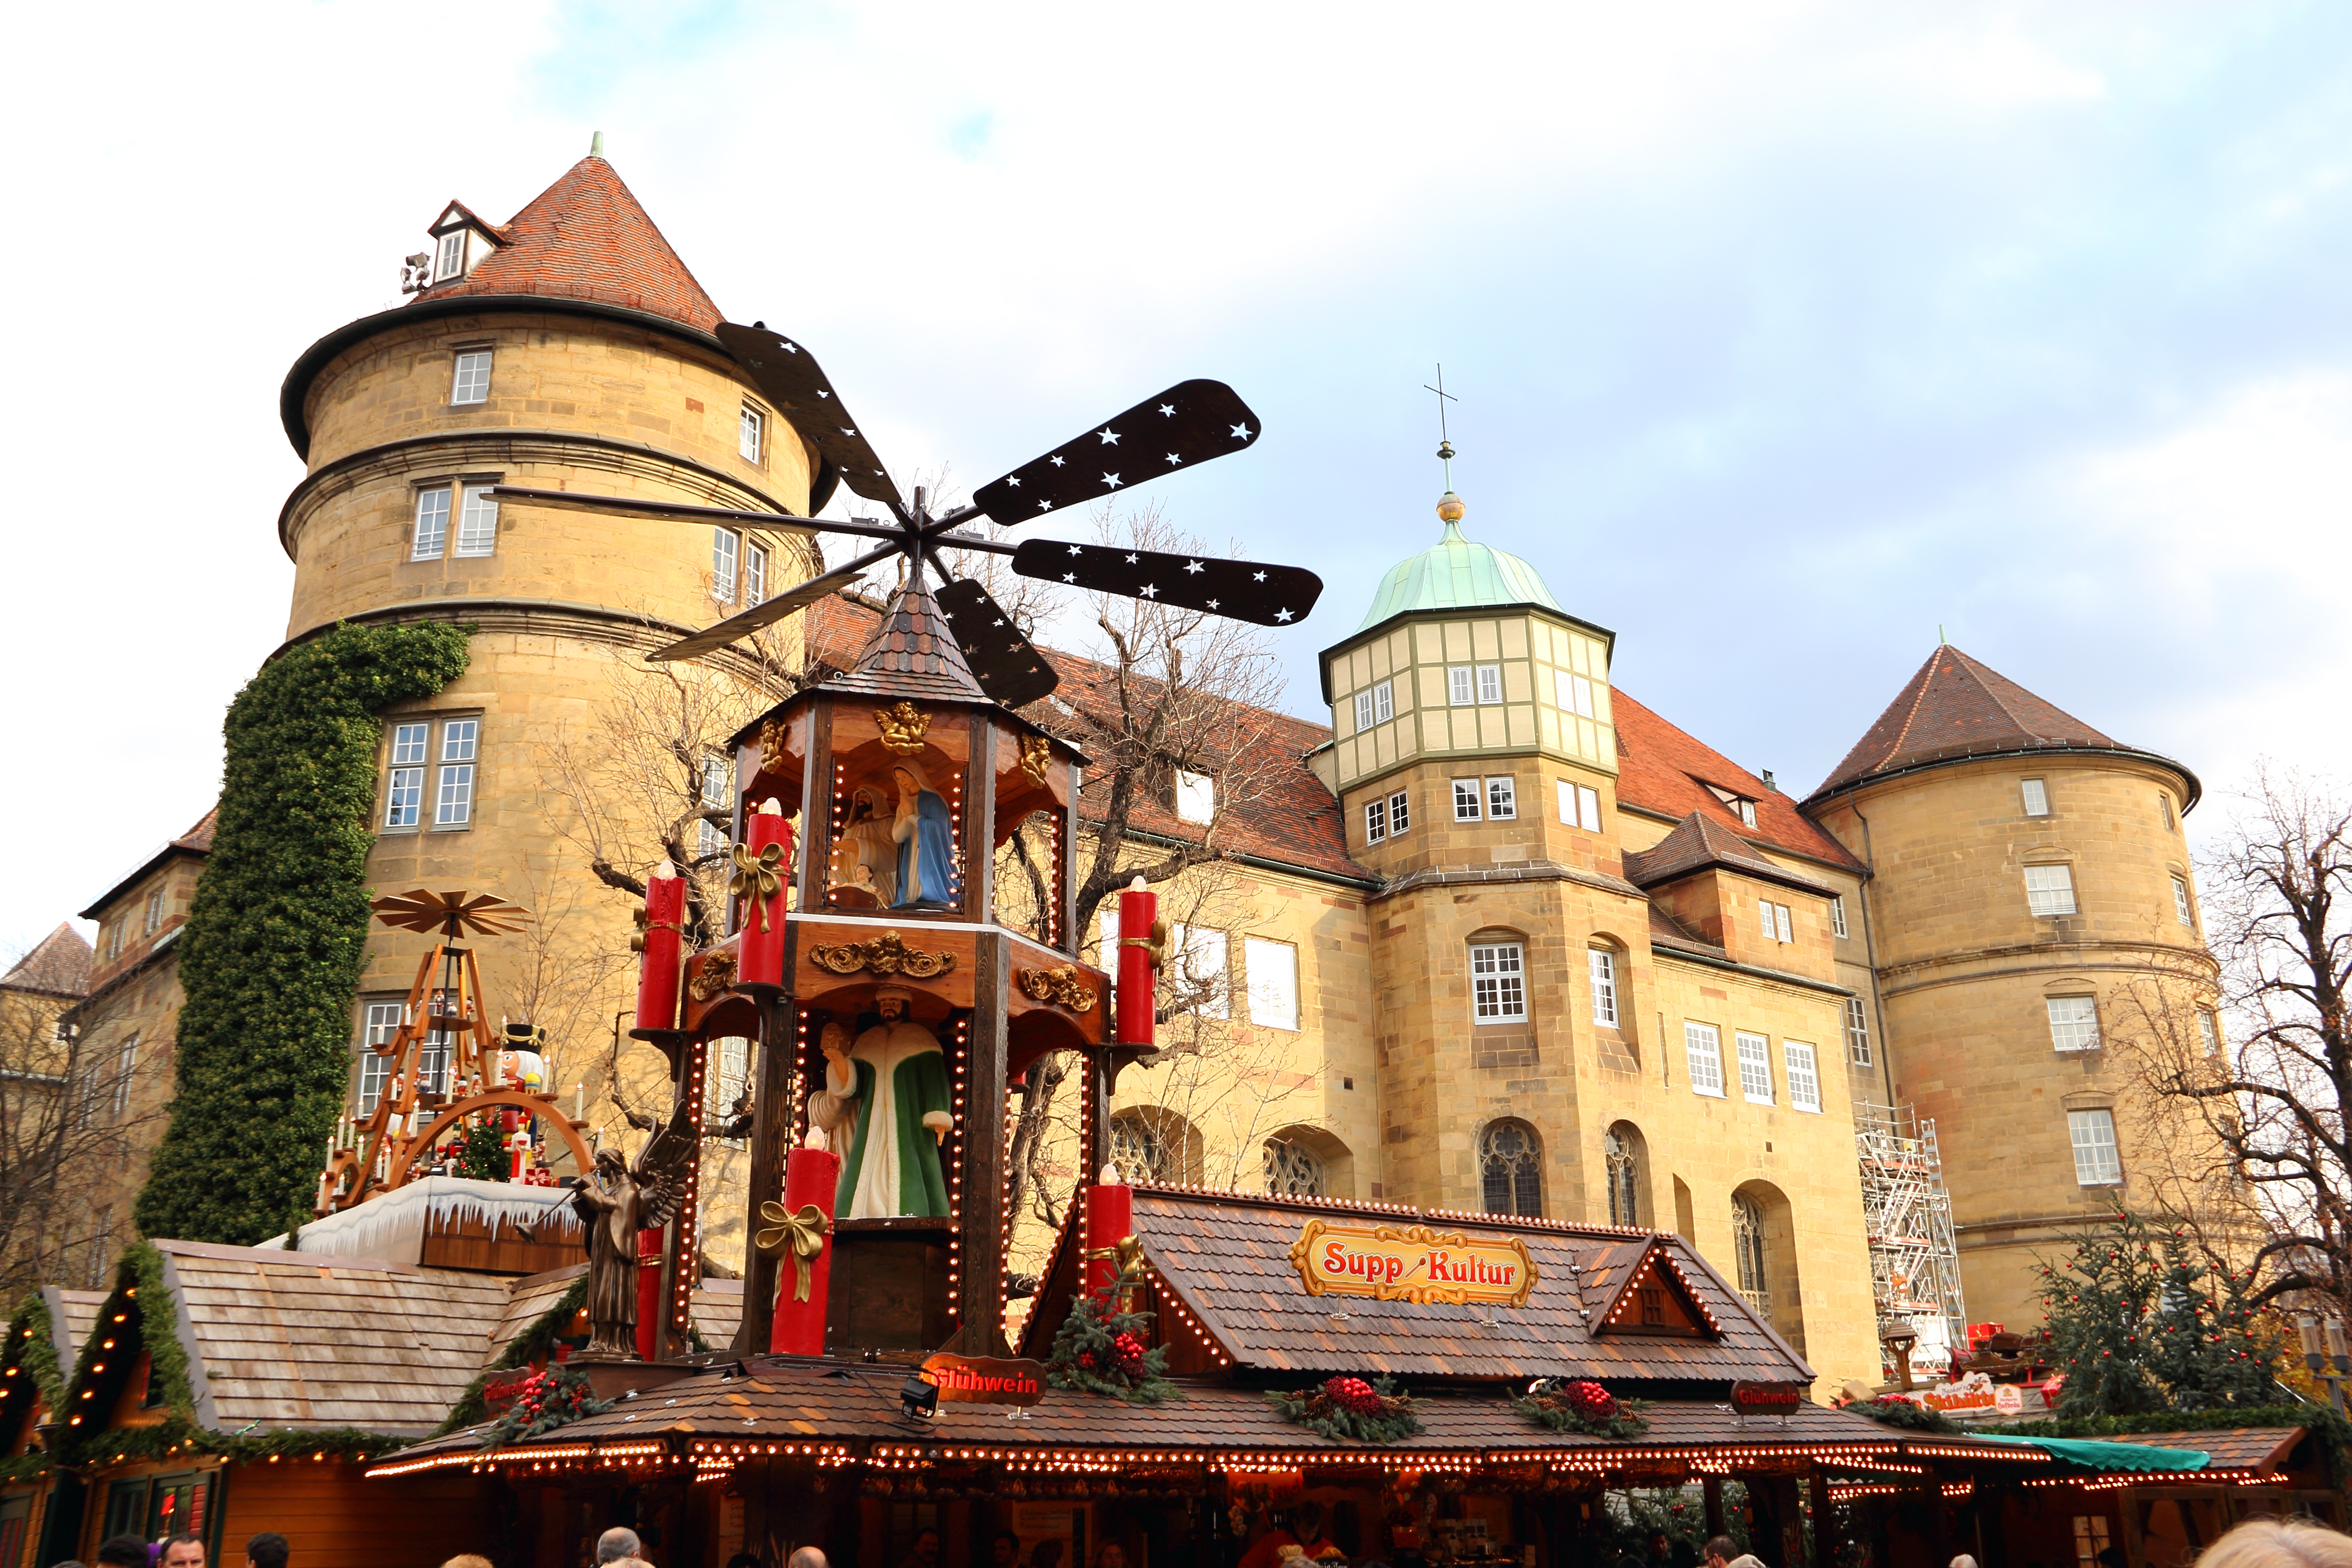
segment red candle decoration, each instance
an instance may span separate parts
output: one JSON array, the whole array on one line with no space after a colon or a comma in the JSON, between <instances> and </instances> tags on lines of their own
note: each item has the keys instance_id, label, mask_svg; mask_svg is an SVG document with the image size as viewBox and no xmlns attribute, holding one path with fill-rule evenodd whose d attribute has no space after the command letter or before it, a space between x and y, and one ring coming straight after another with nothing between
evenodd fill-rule
<instances>
[{"instance_id":1,"label":"red candle decoration","mask_svg":"<svg viewBox=\"0 0 2352 1568\"><path fill-rule=\"evenodd\" d=\"M1157 916L1157 898L1139 875L1119 896L1118 921L1119 942L1113 972L1116 979L1118 1043L1149 1047L1153 1044L1156 998L1156 964L1150 941Z\"/></svg>"},{"instance_id":2,"label":"red candle decoration","mask_svg":"<svg viewBox=\"0 0 2352 1568\"><path fill-rule=\"evenodd\" d=\"M686 883L666 858L646 881L646 902L641 916L643 928L635 940L642 955L636 1020L637 1028L663 1030L677 1028L681 984L680 951Z\"/></svg>"},{"instance_id":3,"label":"red candle decoration","mask_svg":"<svg viewBox=\"0 0 2352 1568\"><path fill-rule=\"evenodd\" d=\"M778 1271L771 1349L777 1353L816 1355L824 1354L833 1241L830 1235L842 1161L824 1148L800 1147L789 1152L783 1194L784 1225L772 1227L785 1233L775 1237ZM792 1231L804 1229L811 1206L822 1216L825 1231L819 1252L805 1259L809 1287L806 1300L799 1299L800 1259L793 1254ZM769 1231L763 1228L760 1240L769 1241Z\"/></svg>"},{"instance_id":4,"label":"red candle decoration","mask_svg":"<svg viewBox=\"0 0 2352 1568\"><path fill-rule=\"evenodd\" d=\"M642 1361L655 1360L660 1316L660 1276L666 1231L662 1228L640 1229L638 1237L637 1313L635 1327L636 1352Z\"/></svg>"},{"instance_id":5,"label":"red candle decoration","mask_svg":"<svg viewBox=\"0 0 2352 1568\"><path fill-rule=\"evenodd\" d=\"M1101 1184L1088 1187L1087 1194L1087 1245L1086 1289L1090 1296L1107 1300L1119 1275L1118 1242L1132 1237L1132 1189L1122 1182L1115 1166L1105 1166Z\"/></svg>"},{"instance_id":6,"label":"red candle decoration","mask_svg":"<svg viewBox=\"0 0 2352 1568\"><path fill-rule=\"evenodd\" d=\"M771 799L746 819L745 841L733 851L734 871L730 885L738 899L739 953L738 985L781 988L785 931L783 889L790 880L793 835L775 799Z\"/></svg>"}]
</instances>

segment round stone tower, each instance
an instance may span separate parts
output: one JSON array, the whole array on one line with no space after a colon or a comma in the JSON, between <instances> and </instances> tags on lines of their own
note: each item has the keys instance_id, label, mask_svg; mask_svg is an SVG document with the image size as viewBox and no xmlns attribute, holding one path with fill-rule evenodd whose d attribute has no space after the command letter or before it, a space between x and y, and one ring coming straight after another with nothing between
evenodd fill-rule
<instances>
[{"instance_id":1,"label":"round stone tower","mask_svg":"<svg viewBox=\"0 0 2352 1568\"><path fill-rule=\"evenodd\" d=\"M2181 816L2198 802L2200 783L2181 763L2117 742L1949 646L1939 647L1802 809L1871 868L1864 896L1895 1097L1937 1121L1970 1319L2033 1327L2036 1254L2123 1195L2137 1207L2160 1175L2158 1145L2109 1048L2122 1037L2166 1028L2186 1040L2210 1030L2213 963L2205 947Z\"/></svg>"},{"instance_id":2,"label":"round stone tower","mask_svg":"<svg viewBox=\"0 0 2352 1568\"><path fill-rule=\"evenodd\" d=\"M803 516L824 500L833 475L733 364L712 332L721 315L605 159L592 153L501 226L452 201L430 225L428 248L407 267L408 304L339 327L299 356L282 388L281 420L308 470L280 510L279 538L297 568L287 636L292 644L341 622L457 621L471 628L471 662L461 679L432 700L385 716L370 878L380 889L461 889L502 895L539 915L533 932L479 944L489 1005L554 1029L556 1089L601 1088L599 1040L617 1037L631 901L601 881L591 864L646 845L648 808L690 765L663 747L698 724L713 743L773 698L757 658L735 648L709 656L685 676L693 696L664 691L642 655L806 579L815 558L809 535L786 525L751 531L551 510L490 495L493 485L568 489ZM354 1047L406 996L425 939L375 930L353 1021ZM798 662L797 617L772 633L776 662ZM365 1058L354 1069L354 1095L372 1097Z\"/></svg>"}]
</instances>

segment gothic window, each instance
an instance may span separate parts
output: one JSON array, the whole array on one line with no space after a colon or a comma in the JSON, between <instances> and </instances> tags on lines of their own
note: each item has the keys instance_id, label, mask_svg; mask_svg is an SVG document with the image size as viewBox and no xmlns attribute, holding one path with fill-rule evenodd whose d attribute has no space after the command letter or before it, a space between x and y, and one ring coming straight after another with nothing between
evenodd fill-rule
<instances>
[{"instance_id":1,"label":"gothic window","mask_svg":"<svg viewBox=\"0 0 2352 1568\"><path fill-rule=\"evenodd\" d=\"M1110 1127L1111 1154L1126 1180L1129 1182L1167 1182L1176 1179L1171 1152L1156 1129L1143 1117L1132 1114L1113 1119Z\"/></svg>"},{"instance_id":2,"label":"gothic window","mask_svg":"<svg viewBox=\"0 0 2352 1568\"><path fill-rule=\"evenodd\" d=\"M1609 1218L1613 1225L1639 1226L1639 1152L1631 1129L1621 1123L1604 1132L1604 1152L1609 1196Z\"/></svg>"},{"instance_id":3,"label":"gothic window","mask_svg":"<svg viewBox=\"0 0 2352 1568\"><path fill-rule=\"evenodd\" d=\"M1479 1149L1484 1209L1490 1213L1540 1217L1542 1214L1541 1143L1532 1127L1513 1119L1490 1122L1480 1133Z\"/></svg>"},{"instance_id":4,"label":"gothic window","mask_svg":"<svg viewBox=\"0 0 2352 1568\"><path fill-rule=\"evenodd\" d=\"M1764 1213L1752 1198L1736 1194L1732 1199L1733 1236L1738 1289L1758 1315L1769 1322L1772 1317L1766 1250Z\"/></svg>"},{"instance_id":5,"label":"gothic window","mask_svg":"<svg viewBox=\"0 0 2352 1568\"><path fill-rule=\"evenodd\" d=\"M1279 1194L1321 1196L1326 1191L1326 1167L1322 1159L1298 1142L1279 1137L1268 1139L1263 1146L1263 1168L1268 1192Z\"/></svg>"}]
</instances>

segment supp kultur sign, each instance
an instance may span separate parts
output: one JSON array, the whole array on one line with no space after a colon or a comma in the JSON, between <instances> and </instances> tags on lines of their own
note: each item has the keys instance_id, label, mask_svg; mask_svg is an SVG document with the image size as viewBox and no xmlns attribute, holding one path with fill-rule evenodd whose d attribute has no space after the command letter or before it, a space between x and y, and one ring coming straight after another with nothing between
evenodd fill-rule
<instances>
[{"instance_id":1,"label":"supp kultur sign","mask_svg":"<svg viewBox=\"0 0 2352 1568\"><path fill-rule=\"evenodd\" d=\"M1309 1295L1336 1294L1408 1301L1523 1306L1538 1281L1538 1273L1523 1238L1467 1236L1462 1233L1438 1234L1426 1226L1338 1226L1318 1218L1309 1220L1288 1255Z\"/></svg>"}]
</instances>

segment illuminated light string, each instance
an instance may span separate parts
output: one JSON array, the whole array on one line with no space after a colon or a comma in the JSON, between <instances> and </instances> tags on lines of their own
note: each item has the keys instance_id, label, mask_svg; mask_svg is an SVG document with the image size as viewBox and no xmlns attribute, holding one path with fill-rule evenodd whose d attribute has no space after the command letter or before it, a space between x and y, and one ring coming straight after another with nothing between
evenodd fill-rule
<instances>
[{"instance_id":1,"label":"illuminated light string","mask_svg":"<svg viewBox=\"0 0 2352 1568\"><path fill-rule=\"evenodd\" d=\"M698 1268L698 1196L701 1159L698 1140L687 1163L686 1185L677 1217L677 1258L672 1306L672 1327L682 1332L689 1329L691 1319L691 1295ZM688 1043L688 1103L694 1107L698 1120L703 1104L703 1092L709 1042L698 1038Z\"/></svg>"}]
</instances>

